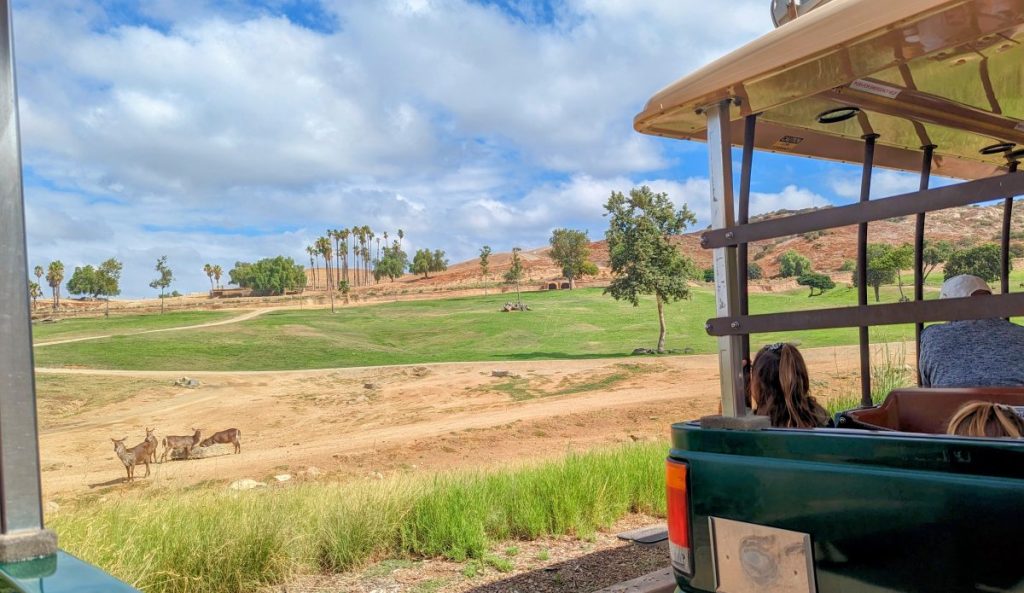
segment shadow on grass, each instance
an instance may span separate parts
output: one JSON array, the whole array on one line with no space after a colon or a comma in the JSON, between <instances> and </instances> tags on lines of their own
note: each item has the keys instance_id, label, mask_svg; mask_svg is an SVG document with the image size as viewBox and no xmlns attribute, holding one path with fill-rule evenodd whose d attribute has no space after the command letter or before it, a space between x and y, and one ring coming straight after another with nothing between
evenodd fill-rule
<instances>
[{"instance_id":1,"label":"shadow on grass","mask_svg":"<svg viewBox=\"0 0 1024 593\"><path fill-rule=\"evenodd\" d=\"M121 477L103 482L90 484L87 486L91 489L107 487L116 485L121 484L127 484L128 482L126 477Z\"/></svg>"},{"instance_id":2,"label":"shadow on grass","mask_svg":"<svg viewBox=\"0 0 1024 593\"><path fill-rule=\"evenodd\" d=\"M636 544L600 550L534 570L467 589L464 593L507 593L513 591L537 593L587 593L644 575L667 567L669 562L667 544L661 543L656 545L642 545Z\"/></svg>"}]
</instances>

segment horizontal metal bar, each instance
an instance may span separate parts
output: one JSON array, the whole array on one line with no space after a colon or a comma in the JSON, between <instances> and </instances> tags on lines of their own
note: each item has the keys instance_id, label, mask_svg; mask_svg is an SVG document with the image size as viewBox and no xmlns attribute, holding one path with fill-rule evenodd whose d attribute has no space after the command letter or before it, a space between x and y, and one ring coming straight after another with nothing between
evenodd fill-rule
<instances>
[{"instance_id":1,"label":"horizontal metal bar","mask_svg":"<svg viewBox=\"0 0 1024 593\"><path fill-rule=\"evenodd\" d=\"M708 320L705 327L710 336L724 336L762 333L901 324L920 322L951 321L1002 318L1024 315L1024 292L995 295L989 295L960 298L858 306L755 315L716 318Z\"/></svg>"},{"instance_id":2,"label":"horizontal metal bar","mask_svg":"<svg viewBox=\"0 0 1024 593\"><path fill-rule=\"evenodd\" d=\"M701 236L701 246L706 249L725 247L767 239L775 238L928 212L1003 198L1024 193L1024 173L1009 173L992 177L875 200L830 208L748 224L727 229L717 229L706 232Z\"/></svg>"}]
</instances>

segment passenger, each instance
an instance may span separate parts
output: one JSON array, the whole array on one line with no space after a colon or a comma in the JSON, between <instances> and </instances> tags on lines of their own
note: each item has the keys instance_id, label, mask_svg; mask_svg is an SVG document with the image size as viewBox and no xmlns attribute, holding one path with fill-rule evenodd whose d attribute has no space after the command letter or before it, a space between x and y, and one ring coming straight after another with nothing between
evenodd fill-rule
<instances>
[{"instance_id":1,"label":"passenger","mask_svg":"<svg viewBox=\"0 0 1024 593\"><path fill-rule=\"evenodd\" d=\"M772 427L807 428L831 426L832 422L826 410L809 395L809 379L807 369L801 354L795 346L785 343L775 343L764 347L757 353L751 371L749 392L753 401L755 414L769 417Z\"/></svg>"},{"instance_id":2,"label":"passenger","mask_svg":"<svg viewBox=\"0 0 1024 593\"><path fill-rule=\"evenodd\" d=\"M1011 406L995 403L975 401L967 403L960 407L950 420L946 434L960 436L985 437L998 437L1021 438L1024 433L1024 421Z\"/></svg>"},{"instance_id":3,"label":"passenger","mask_svg":"<svg viewBox=\"0 0 1024 593\"><path fill-rule=\"evenodd\" d=\"M1024 352L1024 328L1001 318L949 322L929 326L921 333L920 358L920 370L923 387L955 387L1024 386L1024 365L1021 357ZM969 275L959 275L944 281L939 298L952 298L991 295L991 289L980 277Z\"/></svg>"}]
</instances>

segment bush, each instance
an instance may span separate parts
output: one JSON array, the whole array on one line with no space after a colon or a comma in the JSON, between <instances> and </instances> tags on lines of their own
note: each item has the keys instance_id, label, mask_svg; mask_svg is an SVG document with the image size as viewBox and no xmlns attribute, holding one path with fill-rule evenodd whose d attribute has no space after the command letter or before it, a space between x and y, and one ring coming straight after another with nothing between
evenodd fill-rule
<instances>
[{"instance_id":1,"label":"bush","mask_svg":"<svg viewBox=\"0 0 1024 593\"><path fill-rule=\"evenodd\" d=\"M780 276L785 277L801 276L811 271L811 266L810 262L807 258L792 250L783 254L779 259L780 267Z\"/></svg>"},{"instance_id":2,"label":"bush","mask_svg":"<svg viewBox=\"0 0 1024 593\"><path fill-rule=\"evenodd\" d=\"M703 281L706 282L714 282L714 271L713 267L709 267L704 269L702 273Z\"/></svg>"},{"instance_id":3,"label":"bush","mask_svg":"<svg viewBox=\"0 0 1024 593\"><path fill-rule=\"evenodd\" d=\"M839 269L839 271L848 272L855 270L856 266L856 261L848 259L844 260Z\"/></svg>"},{"instance_id":4,"label":"bush","mask_svg":"<svg viewBox=\"0 0 1024 593\"><path fill-rule=\"evenodd\" d=\"M1000 278L1000 271L1001 249L997 244L988 243L976 247L964 248L954 251L945 264L944 273L944 278L948 279L961 274L971 274L979 277L990 283Z\"/></svg>"},{"instance_id":5,"label":"bush","mask_svg":"<svg viewBox=\"0 0 1024 593\"><path fill-rule=\"evenodd\" d=\"M759 264L755 263L750 263L748 266L748 271L747 275L749 280L759 280L763 278L763 269Z\"/></svg>"}]
</instances>

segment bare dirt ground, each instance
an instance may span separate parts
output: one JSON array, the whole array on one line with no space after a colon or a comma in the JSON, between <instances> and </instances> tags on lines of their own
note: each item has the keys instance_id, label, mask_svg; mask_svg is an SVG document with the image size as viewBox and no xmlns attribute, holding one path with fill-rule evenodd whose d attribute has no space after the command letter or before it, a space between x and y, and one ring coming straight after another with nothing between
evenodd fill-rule
<instances>
[{"instance_id":1,"label":"bare dirt ground","mask_svg":"<svg viewBox=\"0 0 1024 593\"><path fill-rule=\"evenodd\" d=\"M42 486L48 499L65 499L119 487L125 474L110 445L110 437L141 441L146 427L155 427L157 436L190 434L193 427L207 434L234 426L242 431L242 453L234 456L227 445L202 450L202 458L154 465L143 487L184 488L203 482L251 478L259 480L313 466L336 478L502 464L518 460L529 461L618 442L667 439L671 422L693 419L716 411L718 388L718 362L714 356L671 356L600 360L503 363L461 363L305 371L202 373L40 369ZM856 347L809 349L805 352L819 396L851 388L857 359ZM174 386L173 381L185 374L202 382L197 390ZM102 390L103 402L88 405L91 390ZM510 372L508 377L492 377L494 369ZM495 445L501 445L501 458L495 456Z\"/></svg>"}]
</instances>

